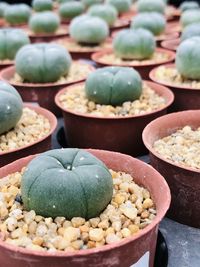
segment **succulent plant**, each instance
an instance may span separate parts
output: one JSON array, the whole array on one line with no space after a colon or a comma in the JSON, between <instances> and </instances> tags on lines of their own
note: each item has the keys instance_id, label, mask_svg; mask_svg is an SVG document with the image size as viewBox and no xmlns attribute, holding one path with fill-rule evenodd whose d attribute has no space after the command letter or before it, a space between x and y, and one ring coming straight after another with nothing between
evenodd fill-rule
<instances>
[{"instance_id":1,"label":"succulent plant","mask_svg":"<svg viewBox=\"0 0 200 267\"><path fill-rule=\"evenodd\" d=\"M4 16L7 22L12 25L24 24L27 23L31 14L31 9L28 5L24 4L13 4L8 6L5 11Z\"/></svg>"},{"instance_id":2,"label":"succulent plant","mask_svg":"<svg viewBox=\"0 0 200 267\"><path fill-rule=\"evenodd\" d=\"M60 5L59 12L60 15L62 19L71 19L77 16L82 14L84 11L84 7L83 3L74 1L70 1L65 3L64 3Z\"/></svg>"},{"instance_id":3,"label":"succulent plant","mask_svg":"<svg viewBox=\"0 0 200 267\"><path fill-rule=\"evenodd\" d=\"M85 88L86 95L89 100L94 102L98 104L111 105L121 105L127 101L133 101L139 98L142 92L142 81L139 73L132 68L124 67L104 67L93 72L89 75L86 81Z\"/></svg>"},{"instance_id":4,"label":"succulent plant","mask_svg":"<svg viewBox=\"0 0 200 267\"><path fill-rule=\"evenodd\" d=\"M159 35L164 32L166 25L166 21L165 17L161 14L156 12L142 12L144 13L140 13L134 17L131 23L131 28L135 29L139 28L143 28L148 30L152 32L155 35Z\"/></svg>"},{"instance_id":5,"label":"succulent plant","mask_svg":"<svg viewBox=\"0 0 200 267\"><path fill-rule=\"evenodd\" d=\"M176 57L176 67L178 71L183 77L194 80L200 80L200 37L192 37L182 42L179 46L177 50Z\"/></svg>"},{"instance_id":6,"label":"succulent plant","mask_svg":"<svg viewBox=\"0 0 200 267\"><path fill-rule=\"evenodd\" d=\"M193 23L185 27L183 31L182 32L181 37L181 41L183 41L189 38L196 36L200 36L200 22L198 23Z\"/></svg>"},{"instance_id":7,"label":"succulent plant","mask_svg":"<svg viewBox=\"0 0 200 267\"><path fill-rule=\"evenodd\" d=\"M115 22L116 21L118 16L118 12L116 8L112 5L106 4L103 5L101 4L97 5L94 5L89 8L88 13L88 14L92 16L96 16L101 18L106 21L109 26L112 26Z\"/></svg>"},{"instance_id":8,"label":"succulent plant","mask_svg":"<svg viewBox=\"0 0 200 267\"><path fill-rule=\"evenodd\" d=\"M16 54L19 49L23 46L30 43L29 37L27 35L23 30L19 29L7 28L3 28L5 29L0 29L0 60L6 60L4 59L14 60Z\"/></svg>"},{"instance_id":9,"label":"succulent plant","mask_svg":"<svg viewBox=\"0 0 200 267\"><path fill-rule=\"evenodd\" d=\"M35 11L39 12L43 11L52 10L53 8L53 1L51 0L33 0L32 2L32 6Z\"/></svg>"},{"instance_id":10,"label":"succulent plant","mask_svg":"<svg viewBox=\"0 0 200 267\"><path fill-rule=\"evenodd\" d=\"M70 25L69 29L70 35L76 42L86 44L98 44L102 42L108 37L109 33L109 29L107 24L104 20L100 18L87 15L82 15L73 19Z\"/></svg>"},{"instance_id":11,"label":"succulent plant","mask_svg":"<svg viewBox=\"0 0 200 267\"><path fill-rule=\"evenodd\" d=\"M0 18L3 18L4 16L5 11L8 6L9 6L8 3L2 1L1 3L0 1Z\"/></svg>"},{"instance_id":12,"label":"succulent plant","mask_svg":"<svg viewBox=\"0 0 200 267\"><path fill-rule=\"evenodd\" d=\"M21 98L19 94L14 87L5 82L1 81L0 82L0 95L1 93L0 102L0 134L2 134L10 130L16 126L21 117L23 108L23 103Z\"/></svg>"},{"instance_id":13,"label":"succulent plant","mask_svg":"<svg viewBox=\"0 0 200 267\"><path fill-rule=\"evenodd\" d=\"M166 5L164 1L162 0L139 0L137 3L137 8L138 12L152 12L165 13L165 9Z\"/></svg>"},{"instance_id":14,"label":"succulent plant","mask_svg":"<svg viewBox=\"0 0 200 267\"><path fill-rule=\"evenodd\" d=\"M181 16L181 17L180 21L182 26L185 27L189 25L190 24L200 22L200 9L195 9L197 10L187 10L184 12L183 13Z\"/></svg>"},{"instance_id":15,"label":"succulent plant","mask_svg":"<svg viewBox=\"0 0 200 267\"><path fill-rule=\"evenodd\" d=\"M120 14L123 13L128 12L130 10L131 6L131 1L129 0L106 0L106 3L112 5L117 9Z\"/></svg>"},{"instance_id":16,"label":"succulent plant","mask_svg":"<svg viewBox=\"0 0 200 267\"><path fill-rule=\"evenodd\" d=\"M43 11L45 12L36 13L32 15L29 21L29 26L32 31L37 34L46 33L55 33L56 31L59 27L60 23L60 19L58 15L53 12L49 11Z\"/></svg>"},{"instance_id":17,"label":"succulent plant","mask_svg":"<svg viewBox=\"0 0 200 267\"><path fill-rule=\"evenodd\" d=\"M70 220L74 217L81 217L87 219L93 218L99 215L106 207L112 199L113 187L112 177L108 169L104 164L104 163L91 154L83 150L71 148L73 149L58 149L49 151L41 154L31 161L28 165L22 177L21 185L22 199L26 210L33 210L39 215L54 218L60 216L64 217Z\"/></svg>"},{"instance_id":18,"label":"succulent plant","mask_svg":"<svg viewBox=\"0 0 200 267\"><path fill-rule=\"evenodd\" d=\"M27 82L38 83L42 83L55 82L59 80L59 78L68 73L71 63L71 56L63 46L56 44L39 43L35 44L27 45L21 48L18 52L15 59L16 67L16 72Z\"/></svg>"},{"instance_id":19,"label":"succulent plant","mask_svg":"<svg viewBox=\"0 0 200 267\"><path fill-rule=\"evenodd\" d=\"M180 5L180 9L182 13L183 12L190 9L195 9L199 8L199 3L195 1L185 1Z\"/></svg>"},{"instance_id":20,"label":"succulent plant","mask_svg":"<svg viewBox=\"0 0 200 267\"><path fill-rule=\"evenodd\" d=\"M95 4L100 4L104 1L102 0L81 0L81 1L84 5L86 8L87 8Z\"/></svg>"},{"instance_id":21,"label":"succulent plant","mask_svg":"<svg viewBox=\"0 0 200 267\"><path fill-rule=\"evenodd\" d=\"M115 55L123 59L137 60L141 60L150 58L153 54L155 50L156 44L155 39L152 33L147 30L143 29L126 29L121 31L120 31L116 36L113 41L113 47Z\"/></svg>"}]
</instances>

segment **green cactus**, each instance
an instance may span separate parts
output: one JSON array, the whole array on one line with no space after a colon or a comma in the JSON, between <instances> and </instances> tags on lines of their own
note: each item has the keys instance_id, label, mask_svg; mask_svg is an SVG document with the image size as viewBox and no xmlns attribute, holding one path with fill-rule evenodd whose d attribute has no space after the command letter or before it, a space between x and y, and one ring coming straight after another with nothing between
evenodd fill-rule
<instances>
[{"instance_id":1,"label":"green cactus","mask_svg":"<svg viewBox=\"0 0 200 267\"><path fill-rule=\"evenodd\" d=\"M60 5L59 12L61 18L64 19L71 19L82 14L83 13L85 8L84 9L84 5L80 2L73 1L69 1L69 2L64 3Z\"/></svg>"},{"instance_id":2,"label":"green cactus","mask_svg":"<svg viewBox=\"0 0 200 267\"><path fill-rule=\"evenodd\" d=\"M86 95L89 100L94 102L98 104L111 105L121 105L127 101L133 101L139 98L142 92L142 81L139 73L132 68L122 67L106 67L97 70L91 73L88 77L86 81L85 88Z\"/></svg>"},{"instance_id":3,"label":"green cactus","mask_svg":"<svg viewBox=\"0 0 200 267\"><path fill-rule=\"evenodd\" d=\"M95 5L91 6L88 10L88 14L92 16L96 16L101 18L106 21L106 22L109 26L113 26L113 25L117 19L118 15L118 13L117 9L113 6L109 4L103 4L105 5L100 4L99 5Z\"/></svg>"},{"instance_id":4,"label":"green cactus","mask_svg":"<svg viewBox=\"0 0 200 267\"><path fill-rule=\"evenodd\" d=\"M22 199L25 209L29 210L33 210L39 215L46 217L50 217L54 218L58 216L62 216L70 220L74 217L81 217L87 219L93 218L99 215L107 206L112 199L113 189L113 183L111 174L104 163L91 154L83 150L77 149L56 149L41 154L31 161L28 165L22 177L21 186Z\"/></svg>"},{"instance_id":5,"label":"green cactus","mask_svg":"<svg viewBox=\"0 0 200 267\"><path fill-rule=\"evenodd\" d=\"M32 5L33 9L37 12L46 11L50 10L49 11L53 9L53 1L51 0L34 0L32 1Z\"/></svg>"},{"instance_id":6,"label":"green cactus","mask_svg":"<svg viewBox=\"0 0 200 267\"><path fill-rule=\"evenodd\" d=\"M5 82L1 81L0 82L0 95L1 93L0 102L0 134L3 134L8 131L15 127L21 117L23 109L23 104L22 100L20 96L14 87Z\"/></svg>"},{"instance_id":7,"label":"green cactus","mask_svg":"<svg viewBox=\"0 0 200 267\"><path fill-rule=\"evenodd\" d=\"M164 14L165 12L166 5L164 1L162 0L139 0L137 3L137 8L138 12L156 12Z\"/></svg>"},{"instance_id":8,"label":"green cactus","mask_svg":"<svg viewBox=\"0 0 200 267\"><path fill-rule=\"evenodd\" d=\"M198 9L199 7L199 3L195 1L185 1L180 5L180 9L182 13L183 12L187 10L194 9Z\"/></svg>"},{"instance_id":9,"label":"green cactus","mask_svg":"<svg viewBox=\"0 0 200 267\"><path fill-rule=\"evenodd\" d=\"M86 8L87 8L95 4L99 4L103 3L103 0L81 0L81 1L84 5Z\"/></svg>"},{"instance_id":10,"label":"green cactus","mask_svg":"<svg viewBox=\"0 0 200 267\"><path fill-rule=\"evenodd\" d=\"M129 11L131 7L131 1L129 0L106 0L106 3L112 5L117 9L120 14L124 13Z\"/></svg>"},{"instance_id":11,"label":"green cactus","mask_svg":"<svg viewBox=\"0 0 200 267\"><path fill-rule=\"evenodd\" d=\"M185 28L182 32L181 37L181 41L183 41L189 38L196 36L200 36L200 22L198 23L193 23L185 27Z\"/></svg>"},{"instance_id":12,"label":"green cactus","mask_svg":"<svg viewBox=\"0 0 200 267\"><path fill-rule=\"evenodd\" d=\"M43 11L45 12L36 13L32 15L29 21L29 26L32 31L37 34L46 33L55 33L59 27L60 23L60 19L58 15L50 11Z\"/></svg>"},{"instance_id":13,"label":"green cactus","mask_svg":"<svg viewBox=\"0 0 200 267\"><path fill-rule=\"evenodd\" d=\"M76 42L86 44L98 44L102 42L107 38L109 34L109 30L108 26L104 20L100 18L87 15L82 15L73 19L70 25L69 29L70 35Z\"/></svg>"},{"instance_id":14,"label":"green cactus","mask_svg":"<svg viewBox=\"0 0 200 267\"><path fill-rule=\"evenodd\" d=\"M57 44L49 43L50 44L44 43L39 44L35 44L27 45L21 48L18 52L15 59L16 65L16 71L26 82L39 83L58 82L59 78L68 73L71 63L71 56L63 46Z\"/></svg>"},{"instance_id":15,"label":"green cactus","mask_svg":"<svg viewBox=\"0 0 200 267\"><path fill-rule=\"evenodd\" d=\"M181 22L182 27L185 27L193 23L197 23L200 22L200 9L195 9L197 10L187 10L184 12L183 13L181 16L180 22Z\"/></svg>"},{"instance_id":16,"label":"green cactus","mask_svg":"<svg viewBox=\"0 0 200 267\"><path fill-rule=\"evenodd\" d=\"M19 29L6 28L4 29L0 29L0 60L11 59L9 60L14 60L16 54L19 49L23 46L30 43L29 37L27 35L23 30Z\"/></svg>"},{"instance_id":17,"label":"green cactus","mask_svg":"<svg viewBox=\"0 0 200 267\"><path fill-rule=\"evenodd\" d=\"M150 31L143 29L126 29L121 31L116 35L116 36L113 41L113 47L115 55L123 59L136 60L141 60L150 58L153 54L155 50L156 46L156 42L154 37Z\"/></svg>"},{"instance_id":18,"label":"green cactus","mask_svg":"<svg viewBox=\"0 0 200 267\"><path fill-rule=\"evenodd\" d=\"M192 37L182 42L179 46L177 50L175 64L176 62L176 67L179 73L184 77L188 79L195 80L200 80L200 37Z\"/></svg>"},{"instance_id":19,"label":"green cactus","mask_svg":"<svg viewBox=\"0 0 200 267\"><path fill-rule=\"evenodd\" d=\"M139 28L143 28L148 30L152 32L156 36L161 34L164 32L166 25L166 20L164 16L162 14L154 12L143 12L145 13L140 13L134 17L131 23L131 28L135 29Z\"/></svg>"},{"instance_id":20,"label":"green cactus","mask_svg":"<svg viewBox=\"0 0 200 267\"><path fill-rule=\"evenodd\" d=\"M7 22L12 25L16 25L23 24L27 23L31 14L31 9L28 5L24 4L15 4L7 7L5 11L4 16Z\"/></svg>"},{"instance_id":21,"label":"green cactus","mask_svg":"<svg viewBox=\"0 0 200 267\"><path fill-rule=\"evenodd\" d=\"M3 18L4 16L5 11L8 6L9 6L8 3L2 1L1 3L0 1L0 18Z\"/></svg>"}]
</instances>

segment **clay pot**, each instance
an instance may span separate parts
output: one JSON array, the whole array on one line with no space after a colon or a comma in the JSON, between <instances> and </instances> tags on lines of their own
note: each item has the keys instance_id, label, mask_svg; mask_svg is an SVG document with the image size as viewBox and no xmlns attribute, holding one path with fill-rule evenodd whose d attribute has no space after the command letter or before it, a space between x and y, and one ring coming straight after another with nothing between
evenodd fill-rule
<instances>
[{"instance_id":1,"label":"clay pot","mask_svg":"<svg viewBox=\"0 0 200 267\"><path fill-rule=\"evenodd\" d=\"M51 149L51 138L52 134L55 130L57 125L57 120L55 116L50 112L47 110L40 107L34 106L29 104L25 104L24 106L29 108L37 112L37 113L42 115L49 120L51 127L51 128L50 132L46 136L35 142L23 147L7 152L1 152L0 150L0 167L4 166L18 159L34 154L41 153L50 149Z\"/></svg>"},{"instance_id":2,"label":"clay pot","mask_svg":"<svg viewBox=\"0 0 200 267\"><path fill-rule=\"evenodd\" d=\"M11 66L14 65L14 61L10 61L9 63L0 63L0 71L1 71L6 68Z\"/></svg>"},{"instance_id":3,"label":"clay pot","mask_svg":"<svg viewBox=\"0 0 200 267\"><path fill-rule=\"evenodd\" d=\"M112 54L114 53L112 49L106 49L102 51L97 52L93 54L92 55L92 60L100 66L121 66L132 67L136 69L140 74L143 79L149 80L149 72L154 68L163 64L172 62L175 58L175 53L166 49L158 48L155 50L164 54L167 54L169 58L167 59L168 60L164 59L158 63L159 62L155 63L149 62L151 63L146 63L140 64L142 63L137 63L129 64L125 61L122 63L117 64L113 62L114 63L108 63L100 58L103 56L107 55Z\"/></svg>"},{"instance_id":4,"label":"clay pot","mask_svg":"<svg viewBox=\"0 0 200 267\"><path fill-rule=\"evenodd\" d=\"M56 96L55 101L57 105L62 111L64 119L66 137L70 147L86 148L90 147L100 149L104 149L123 153L136 156L145 154L146 150L142 141L142 132L144 128L149 122L158 117L166 114L168 107L173 103L173 94L167 88L151 82L146 82L154 91L166 99L166 106L158 110L141 115L137 115L126 117L122 117L118 116L113 118L111 117L100 117L92 115L77 113L62 107L59 100L61 95L67 90L72 90L76 86L71 86L60 91Z\"/></svg>"},{"instance_id":5,"label":"clay pot","mask_svg":"<svg viewBox=\"0 0 200 267\"><path fill-rule=\"evenodd\" d=\"M180 21L173 21L168 23L166 28L167 32L179 32L179 34L182 30L182 28L179 22Z\"/></svg>"},{"instance_id":6,"label":"clay pot","mask_svg":"<svg viewBox=\"0 0 200 267\"><path fill-rule=\"evenodd\" d=\"M160 155L153 149L153 145L155 141L171 134L177 130L187 125L191 126L193 128L198 128L200 124L200 111L193 110L191 111L186 111L169 114L159 118L153 121L148 125L146 127L143 132L143 140L145 145L148 149L150 153L150 157L151 165L161 173L165 178L171 190L172 197L172 201L168 215L171 218L181 223L189 225L195 227L200 227L200 193L200 170L181 166L167 159Z\"/></svg>"},{"instance_id":7,"label":"clay pot","mask_svg":"<svg viewBox=\"0 0 200 267\"><path fill-rule=\"evenodd\" d=\"M121 30L125 28L128 28L130 25L130 20L126 17L122 17L118 18L114 25L111 27L110 28L110 33L111 33L117 30Z\"/></svg>"},{"instance_id":8,"label":"clay pot","mask_svg":"<svg viewBox=\"0 0 200 267\"><path fill-rule=\"evenodd\" d=\"M179 46L180 42L180 39L178 38L176 39L170 40L166 40L161 42L161 47L162 47L169 50L176 51L178 46Z\"/></svg>"},{"instance_id":9,"label":"clay pot","mask_svg":"<svg viewBox=\"0 0 200 267\"><path fill-rule=\"evenodd\" d=\"M175 99L173 104L170 108L170 112L177 111L187 110L194 109L200 109L200 97L199 90L186 86L173 85L170 83L164 81L158 80L158 79L155 74L157 70L157 67L150 72L149 76L151 80L159 84L166 86L172 90L175 96ZM175 68L175 64L167 64L166 67L171 68Z\"/></svg>"},{"instance_id":10,"label":"clay pot","mask_svg":"<svg viewBox=\"0 0 200 267\"><path fill-rule=\"evenodd\" d=\"M49 110L55 114L56 116L60 116L61 114L60 110L57 107L54 102L54 98L57 92L61 89L72 84L73 84L86 80L86 76L85 79L81 79L77 76L77 80L69 82L57 83L28 83L12 82L10 81L13 77L15 73L15 67L13 66L7 68L0 72L0 79L4 80L8 82L17 89L17 90L21 96L24 102L38 102L40 106L45 108ZM92 72L93 69L94 71L94 67L90 66Z\"/></svg>"},{"instance_id":11,"label":"clay pot","mask_svg":"<svg viewBox=\"0 0 200 267\"><path fill-rule=\"evenodd\" d=\"M35 251L28 249L18 247L4 242L0 240L0 259L2 266L7 267L26 267L30 266L30 261L32 267L56 267L54 266L64 267L68 266L73 267L92 267L97 266L106 267L110 266L121 267L129 267L136 263L151 267L153 266L157 237L158 225L164 216L170 205L170 192L167 184L164 179L155 169L143 162L126 155L112 152L96 150L88 150L94 155L105 163L109 168L126 172L133 176L135 182L147 188L150 192L156 205L157 214L152 223L138 233L119 242L103 246L102 247L74 252L47 252ZM0 169L1 177L4 177L13 172L19 171L29 163L34 156L28 156Z\"/></svg>"}]
</instances>

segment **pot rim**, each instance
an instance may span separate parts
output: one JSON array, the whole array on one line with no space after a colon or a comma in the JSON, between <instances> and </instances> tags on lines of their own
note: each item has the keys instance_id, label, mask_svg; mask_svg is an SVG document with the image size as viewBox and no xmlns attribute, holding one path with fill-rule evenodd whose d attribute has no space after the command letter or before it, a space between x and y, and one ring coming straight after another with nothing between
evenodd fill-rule
<instances>
[{"instance_id":1,"label":"pot rim","mask_svg":"<svg viewBox=\"0 0 200 267\"><path fill-rule=\"evenodd\" d=\"M171 44L176 45L178 46L180 42L180 38L175 38L177 39L172 39L164 40L161 42L161 46L165 49L166 49L172 50L172 46L171 48L169 48L169 44L171 47ZM174 47L173 51L176 51Z\"/></svg>"},{"instance_id":2,"label":"pot rim","mask_svg":"<svg viewBox=\"0 0 200 267\"><path fill-rule=\"evenodd\" d=\"M25 103L23 106L23 108L28 108L33 110L37 113L42 115L49 120L50 126L51 126L50 131L48 134L34 142L31 143L25 146L19 148L13 149L9 151L3 152L0 151L0 157L5 155L9 154L25 149L37 144L38 142L38 144L47 138L52 135L52 134L55 130L57 126L57 120L54 114L48 110L43 108L39 106L34 106L33 104L29 104Z\"/></svg>"},{"instance_id":3,"label":"pot rim","mask_svg":"<svg viewBox=\"0 0 200 267\"><path fill-rule=\"evenodd\" d=\"M185 115L190 114L196 114L198 113L200 118L200 110L188 110L184 111L176 112L164 115L150 122L144 129L142 135L143 142L146 147L149 151L151 153L156 157L165 162L166 162L174 167L175 166L181 169L182 169L196 173L200 174L200 169L196 169L191 167L183 166L178 164L163 157L162 155L155 151L155 150L148 140L149 133L154 132L154 128L162 128L162 122L169 121L172 117L173 119L173 121L177 121L177 127L179 124L179 118L181 117L185 117Z\"/></svg>"},{"instance_id":4,"label":"pot rim","mask_svg":"<svg viewBox=\"0 0 200 267\"><path fill-rule=\"evenodd\" d=\"M156 73L157 69L164 66L164 67L173 68L173 69L175 68L175 64L173 63L169 64L164 64L161 66L156 67L150 71L149 76L152 81L159 84L166 86L170 88L174 88L182 90L189 90L198 92L198 91L200 88L200 87L198 88L194 88L183 85L178 85L163 81L159 81L155 76L155 71Z\"/></svg>"},{"instance_id":5,"label":"pot rim","mask_svg":"<svg viewBox=\"0 0 200 267\"><path fill-rule=\"evenodd\" d=\"M125 238L121 241L110 244L105 245L101 247L84 250L80 250L76 252L63 252L59 251L53 252L35 251L30 249L19 247L5 242L0 238L0 247L4 247L16 253L19 252L23 254L30 255L46 257L65 257L84 256L107 251L123 246L144 236L150 231L154 229L160 222L164 217L166 213L169 208L171 200L171 196L169 187L166 181L162 175L156 170L151 166L144 162L140 160L127 155L121 153L102 150L88 149L86 150L91 153L96 151L98 154L103 153L109 155L110 153L110 158L112 158L113 153L118 156L123 155L135 162L139 163L142 168L145 167L154 172L157 177L162 181L163 186L166 190L165 203L163 201L162 206L165 206L165 208L160 210L159 214L157 214L153 221L147 226L136 234L135 234L130 237ZM16 164L20 161L26 161L36 156L37 155L32 155L18 160L1 168L2 171L5 167L8 168Z\"/></svg>"},{"instance_id":6,"label":"pot rim","mask_svg":"<svg viewBox=\"0 0 200 267\"><path fill-rule=\"evenodd\" d=\"M123 64L118 63L120 64L113 63L115 64L104 62L98 59L100 58L104 55L106 54L110 54L114 53L113 50L114 49L105 49L102 51L97 52L93 53L91 57L93 61L101 65L109 66L113 65L114 66L120 66L135 67L142 68L160 65L171 62L172 61L175 59L175 53L172 51L165 49L161 48L157 48L156 47L155 52L160 52L164 54L164 53L169 55L169 59L160 61L161 62L154 62L143 64L132 64L126 65L122 63Z\"/></svg>"},{"instance_id":7,"label":"pot rim","mask_svg":"<svg viewBox=\"0 0 200 267\"><path fill-rule=\"evenodd\" d=\"M59 82L51 83L26 83L16 82L12 82L9 80L5 78L5 76L8 72L12 72L12 75L14 75L15 71L15 66L11 66L4 69L0 72L0 79L1 79L8 82L13 86L19 87L23 87L32 88L32 87L37 88L44 89L42 88L55 87L66 86L70 85L74 83L78 83L83 81L87 78L78 79L73 81L67 82L68 81L57 83ZM96 70L95 69L95 67L87 63L83 60L73 60L73 62L76 62L81 64L88 65L89 69L92 71Z\"/></svg>"},{"instance_id":8,"label":"pot rim","mask_svg":"<svg viewBox=\"0 0 200 267\"><path fill-rule=\"evenodd\" d=\"M64 88L59 91L56 95L55 98L55 102L58 107L63 111L77 116L86 118L91 119L110 120L122 119L120 120L129 119L140 118L144 117L149 116L156 113L168 108L173 102L174 100L174 95L172 91L166 87L161 85L161 87L159 84L159 87L165 94L163 97L167 102L164 107L158 109L150 112L146 112L145 114L132 115L128 116L121 117L123 116L107 117L102 117L88 114L84 114L79 112L75 112L69 109L65 108L60 104L59 97L66 91L78 85L84 84L84 82L82 82ZM158 86L158 84L155 83L150 81L144 80L142 81L148 84L151 89L157 92L154 88Z\"/></svg>"}]
</instances>

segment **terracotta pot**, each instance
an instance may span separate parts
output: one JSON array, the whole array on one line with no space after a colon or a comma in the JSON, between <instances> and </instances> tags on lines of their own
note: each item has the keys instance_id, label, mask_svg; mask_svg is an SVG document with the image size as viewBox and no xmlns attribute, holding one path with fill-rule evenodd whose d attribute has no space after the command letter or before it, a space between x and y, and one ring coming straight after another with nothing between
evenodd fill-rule
<instances>
[{"instance_id":1,"label":"terracotta pot","mask_svg":"<svg viewBox=\"0 0 200 267\"><path fill-rule=\"evenodd\" d=\"M171 218L181 223L189 225L195 227L200 227L200 170L187 167L184 167L172 162L160 155L153 149L153 145L155 141L171 134L177 130L187 125L192 126L192 128L198 128L200 124L200 111L193 110L191 111L186 111L169 114L159 118L153 121L148 125L146 127L143 132L143 140L145 145L150 152L150 157L151 165L159 171L165 178L171 190L172 197L172 201L168 215Z\"/></svg>"},{"instance_id":2,"label":"terracotta pot","mask_svg":"<svg viewBox=\"0 0 200 267\"><path fill-rule=\"evenodd\" d=\"M14 61L10 61L9 63L0 63L0 71L4 69L13 65L14 65Z\"/></svg>"},{"instance_id":3,"label":"terracotta pot","mask_svg":"<svg viewBox=\"0 0 200 267\"><path fill-rule=\"evenodd\" d=\"M113 31L122 29L127 28L130 26L130 21L127 17L123 17L121 16L115 23L111 28L110 26L110 33L114 32Z\"/></svg>"},{"instance_id":4,"label":"terracotta pot","mask_svg":"<svg viewBox=\"0 0 200 267\"><path fill-rule=\"evenodd\" d=\"M39 140L26 146L7 152L1 152L0 150L0 167L4 166L18 159L34 154L41 153L50 149L51 149L51 138L52 134L55 130L57 125L57 120L55 116L50 112L47 110L40 107L34 106L29 104L25 104L25 107L27 107L33 110L47 118L49 120L51 127L50 133Z\"/></svg>"},{"instance_id":5,"label":"terracotta pot","mask_svg":"<svg viewBox=\"0 0 200 267\"><path fill-rule=\"evenodd\" d=\"M69 110L62 107L60 103L59 98L66 90L73 90L74 86L69 87L62 90L56 95L55 101L58 107L62 109L64 119L66 135L69 146L73 147L84 148L93 147L91 148L103 149L120 152L131 155L135 156L145 154L146 150L143 144L142 139L142 132L145 127L149 122L158 117L166 114L167 109L173 101L173 95L170 90L165 87L156 85L155 83L150 82L146 82L155 92L162 96L166 99L166 103L165 107L155 111L147 113L143 115L138 115L126 117L120 117L120 116L112 118L110 117L100 117L92 115L88 115L74 112Z\"/></svg>"},{"instance_id":6,"label":"terracotta pot","mask_svg":"<svg viewBox=\"0 0 200 267\"><path fill-rule=\"evenodd\" d=\"M97 266L106 267L110 266L121 267L128 267L137 262L140 266L146 266L153 267L154 257L157 238L158 225L164 216L170 205L170 192L167 184L162 176L150 166L143 162L126 155L112 152L96 150L88 150L105 163L109 168L126 172L133 176L135 182L143 186L149 190L156 204L157 214L152 223L138 233L119 242L103 246L99 248L78 251L76 252L46 252L34 251L27 249L14 246L0 240L0 260L3 267L27 267L31 265L33 267L57 267L55 266L64 267L68 266L73 267L92 267ZM1 177L5 177L9 174L20 170L27 165L34 156L30 156L19 160L11 164L0 169Z\"/></svg>"},{"instance_id":7,"label":"terracotta pot","mask_svg":"<svg viewBox=\"0 0 200 267\"><path fill-rule=\"evenodd\" d=\"M175 99L173 104L170 108L170 112L177 111L187 110L194 109L200 109L200 98L199 89L195 89L187 86L183 86L173 85L167 82L159 80L157 79L155 74L157 70L157 67L150 72L149 76L151 80L159 84L166 86L172 90L175 96ZM175 68L175 64L167 64L166 67L171 68Z\"/></svg>"},{"instance_id":8,"label":"terracotta pot","mask_svg":"<svg viewBox=\"0 0 200 267\"><path fill-rule=\"evenodd\" d=\"M180 21L172 21L174 22L170 22L168 23L166 29L167 27L167 32L179 32L179 34L182 30L182 28L179 22Z\"/></svg>"},{"instance_id":9,"label":"terracotta pot","mask_svg":"<svg viewBox=\"0 0 200 267\"><path fill-rule=\"evenodd\" d=\"M61 89L72 84L79 83L77 82L83 81L87 78L81 79L77 76L77 80L69 82L57 83L36 83L38 84L33 83L29 83L11 82L10 81L13 77L15 73L15 67L13 66L7 68L0 72L0 79L4 80L8 82L16 88L20 94L24 102L38 102L40 106L41 106L49 110L55 114L56 116L60 116L61 114L60 110L57 107L54 102L54 98L57 92ZM90 65L91 71L95 68L91 66Z\"/></svg>"},{"instance_id":10,"label":"terracotta pot","mask_svg":"<svg viewBox=\"0 0 200 267\"><path fill-rule=\"evenodd\" d=\"M4 18L0 18L0 27L4 27L6 24L5 19Z\"/></svg>"},{"instance_id":11,"label":"terracotta pot","mask_svg":"<svg viewBox=\"0 0 200 267\"><path fill-rule=\"evenodd\" d=\"M178 46L179 46L180 42L180 39L178 38L176 39L170 40L166 40L161 42L161 47L162 47L169 50L176 51Z\"/></svg>"},{"instance_id":12,"label":"terracotta pot","mask_svg":"<svg viewBox=\"0 0 200 267\"><path fill-rule=\"evenodd\" d=\"M154 68L163 64L172 62L175 58L175 53L171 51L160 48L157 48L156 51L161 53L166 54L170 57L169 58L168 60L164 59L158 63L152 63L141 64L139 63L127 64L125 60L122 64L110 63L108 63L101 59L102 57L103 56L108 55L114 53L112 49L106 49L102 51L92 54L92 60L100 66L123 66L132 67L136 69L140 74L143 79L145 79L149 80L149 72Z\"/></svg>"}]
</instances>

